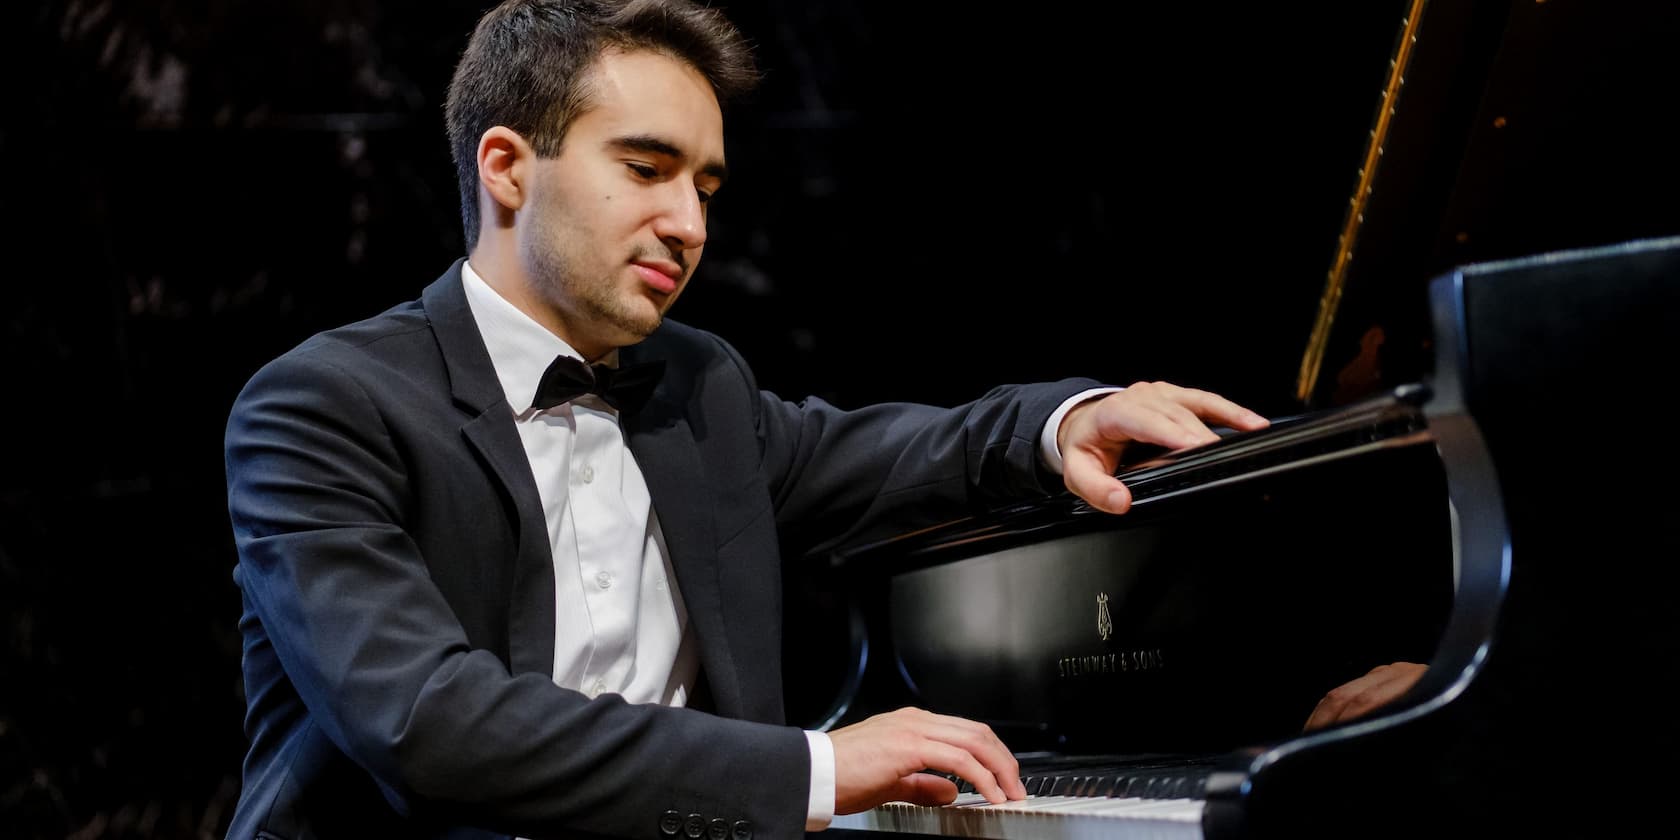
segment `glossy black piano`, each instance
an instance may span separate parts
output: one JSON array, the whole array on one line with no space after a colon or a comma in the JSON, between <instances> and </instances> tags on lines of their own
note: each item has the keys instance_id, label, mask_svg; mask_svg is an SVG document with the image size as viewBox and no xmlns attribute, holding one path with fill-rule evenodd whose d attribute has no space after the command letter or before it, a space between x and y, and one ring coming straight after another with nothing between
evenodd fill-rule
<instances>
[{"instance_id":1,"label":"glossy black piano","mask_svg":"<svg viewBox=\"0 0 1680 840\"><path fill-rule=\"evenodd\" d=\"M840 724L907 703L989 722L1018 752L1031 799L995 807L969 795L948 809L894 805L835 820L835 828L981 837L1281 837L1507 829L1534 821L1592 831L1643 823L1637 803L1607 803L1586 791L1648 788L1680 733L1661 685L1679 660L1680 624L1672 612L1680 545L1665 517L1679 460L1672 435L1630 424L1625 398L1642 392L1632 373L1677 356L1661 343L1680 333L1680 237L1468 267L1439 277L1432 286L1439 360L1429 383L1137 464L1120 473L1135 489L1134 511L1117 518L1068 498L1006 509L860 547L837 558L826 585L858 608L849 674L826 717ZM1305 734L1301 726L1318 698L1335 686L1389 661L1427 662L1428 672L1405 697L1360 720ZM1625 451L1589 457L1583 441L1620 441Z\"/></svg>"},{"instance_id":2,"label":"glossy black piano","mask_svg":"<svg viewBox=\"0 0 1680 840\"><path fill-rule=\"evenodd\" d=\"M995 807L968 793L945 809L894 804L834 820L835 832L988 837L1238 837L1486 835L1599 836L1649 825L1680 729L1669 710L1666 673L1680 663L1680 622L1672 605L1680 543L1665 522L1680 459L1661 410L1680 335L1680 238L1651 238L1435 270L1413 288L1352 310L1354 323L1398 299L1428 318L1390 328L1390 339L1413 338L1416 377L1193 450L1136 455L1120 471L1137 498L1131 514L1109 517L1067 497L1001 509L839 550L789 587L805 618L846 626L840 637L790 631L800 662L844 663L819 673L790 663L792 712L806 726L838 726L905 704L987 721L1019 755L1031 799ZM1513 32L1527 26L1521 4L1436 4L1427 22L1451 47L1414 41L1422 2L1403 26L1395 71L1464 93L1440 77L1482 62L1460 111L1480 124L1492 89L1510 83ZM1441 238L1488 198L1472 187L1490 178L1469 164L1490 154L1482 129L1468 129L1452 179L1417 177L1442 153L1395 155L1409 205L1383 213L1429 219ZM1360 719L1306 733L1302 725L1324 692L1391 661L1428 664L1423 678L1404 697ZM1424 264L1398 226L1361 231L1365 209L1356 196L1341 248L1360 242L1412 269ZM1307 406L1329 393L1316 371L1337 345L1319 329L1304 364L1300 395ZM1438 108L1393 132L1439 131L1453 119ZM1340 301L1341 288L1327 290L1322 328ZM1383 136L1374 129L1372 162L1383 155Z\"/></svg>"}]
</instances>

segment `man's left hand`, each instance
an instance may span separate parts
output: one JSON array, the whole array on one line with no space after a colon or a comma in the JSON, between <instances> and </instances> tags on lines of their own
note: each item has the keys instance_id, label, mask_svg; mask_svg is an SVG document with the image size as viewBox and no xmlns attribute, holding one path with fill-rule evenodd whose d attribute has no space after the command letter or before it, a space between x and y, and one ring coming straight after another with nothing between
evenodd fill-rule
<instances>
[{"instance_id":1,"label":"man's left hand","mask_svg":"<svg viewBox=\"0 0 1680 840\"><path fill-rule=\"evenodd\" d=\"M1056 435L1062 457L1065 486L1097 509L1118 514L1130 509L1132 493L1114 476L1124 450L1132 443L1156 444L1173 451L1218 440L1206 420L1247 432L1269 425L1266 418L1213 393L1160 382L1144 382L1076 406L1065 415Z\"/></svg>"}]
</instances>

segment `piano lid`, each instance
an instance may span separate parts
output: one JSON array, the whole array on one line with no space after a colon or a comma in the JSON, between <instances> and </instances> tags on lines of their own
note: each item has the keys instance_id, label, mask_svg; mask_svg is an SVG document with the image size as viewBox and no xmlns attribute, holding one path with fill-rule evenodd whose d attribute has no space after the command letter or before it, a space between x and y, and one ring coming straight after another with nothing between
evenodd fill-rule
<instances>
[{"instance_id":1,"label":"piano lid","mask_svg":"<svg viewBox=\"0 0 1680 840\"><path fill-rule=\"evenodd\" d=\"M1491 0L1413 2L1424 13L1403 26L1393 56L1403 78L1372 92L1377 111L1365 157L1376 169L1350 173L1350 216L1330 265L1318 316L1321 329L1307 338L1295 394L1307 406L1338 405L1424 376L1432 361L1426 285L1449 267L1680 233L1680 159L1671 152L1680 142L1667 111L1680 80L1680 66L1671 61L1672 45L1680 42L1680 4L1669 2L1546 2Z\"/></svg>"}]
</instances>

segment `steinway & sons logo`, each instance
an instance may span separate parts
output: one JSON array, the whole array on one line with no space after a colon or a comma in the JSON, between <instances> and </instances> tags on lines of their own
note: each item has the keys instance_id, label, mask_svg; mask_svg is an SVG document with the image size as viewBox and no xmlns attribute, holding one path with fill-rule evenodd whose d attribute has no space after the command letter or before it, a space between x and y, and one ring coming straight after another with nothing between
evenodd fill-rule
<instances>
[{"instance_id":1,"label":"steinway & sons logo","mask_svg":"<svg viewBox=\"0 0 1680 840\"><path fill-rule=\"evenodd\" d=\"M1162 650L1158 648L1105 652L1096 654L1062 657L1057 660L1057 677L1062 678L1077 677L1090 675L1156 671L1164 668L1164 659ZM1097 610L1097 632L1101 641L1106 642L1113 636L1113 624L1108 605L1110 596L1100 591L1096 596Z\"/></svg>"}]
</instances>

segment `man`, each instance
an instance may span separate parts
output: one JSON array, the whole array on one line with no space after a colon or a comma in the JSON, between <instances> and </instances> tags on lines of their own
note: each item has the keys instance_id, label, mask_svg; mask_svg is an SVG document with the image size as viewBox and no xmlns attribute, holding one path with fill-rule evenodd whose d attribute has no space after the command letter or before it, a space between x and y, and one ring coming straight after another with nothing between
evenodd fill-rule
<instances>
[{"instance_id":1,"label":"man","mask_svg":"<svg viewBox=\"0 0 1680 840\"><path fill-rule=\"evenodd\" d=\"M231 837L578 836L787 837L885 801L949 802L955 787L923 768L959 774L993 801L1024 796L1013 757L985 725L908 708L824 735L783 726L780 679L780 550L921 516L947 517L999 499L1049 493L1060 481L1103 510L1124 511L1130 495L1111 473L1128 441L1183 447L1215 439L1201 418L1249 430L1265 420L1215 395L1154 382L1116 391L1083 380L996 390L955 410L901 404L844 412L813 398L797 405L758 391L744 362L718 338L663 319L696 267L706 238L706 203L726 179L720 99L743 90L755 75L739 34L717 14L678 0L508 0L481 20L452 80L447 117L461 179L469 252L413 302L310 340L260 370L234 404L226 441L230 509L237 538L250 746Z\"/></svg>"}]
</instances>

